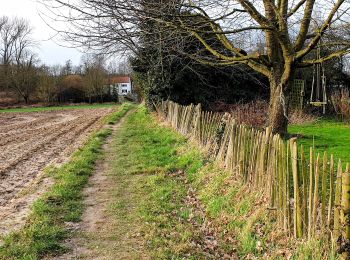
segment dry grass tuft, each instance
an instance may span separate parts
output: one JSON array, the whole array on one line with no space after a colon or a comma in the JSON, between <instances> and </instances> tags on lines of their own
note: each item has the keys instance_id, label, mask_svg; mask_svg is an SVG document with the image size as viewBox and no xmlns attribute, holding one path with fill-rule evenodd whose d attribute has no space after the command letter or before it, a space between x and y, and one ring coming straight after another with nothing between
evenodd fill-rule
<instances>
[{"instance_id":1,"label":"dry grass tuft","mask_svg":"<svg viewBox=\"0 0 350 260\"><path fill-rule=\"evenodd\" d=\"M248 103L244 103L240 102L235 104L228 104L219 102L214 105L212 110L218 112L227 112L231 114L237 120L238 124L243 124L257 128L262 128L266 126L267 121L268 101L258 99Z\"/></svg>"},{"instance_id":2,"label":"dry grass tuft","mask_svg":"<svg viewBox=\"0 0 350 260\"><path fill-rule=\"evenodd\" d=\"M228 112L237 120L238 124L242 124L256 128L263 128L267 125L268 117L268 101L258 99L247 103L225 104L227 103L217 103L213 106L211 110L218 112ZM311 114L304 111L295 111L290 114L289 123L297 125L310 124L316 122L319 118L316 116ZM349 111L349 119L350 117L350 109Z\"/></svg>"},{"instance_id":3,"label":"dry grass tuft","mask_svg":"<svg viewBox=\"0 0 350 260\"><path fill-rule=\"evenodd\" d=\"M348 89L342 89L339 91L334 91L331 97L333 106L336 113L341 115L343 119L348 120L350 120L350 93Z\"/></svg>"},{"instance_id":4,"label":"dry grass tuft","mask_svg":"<svg viewBox=\"0 0 350 260\"><path fill-rule=\"evenodd\" d=\"M306 111L299 110L295 110L290 116L289 120L290 124L297 125L301 125L314 123L319 119L317 116L304 112Z\"/></svg>"}]
</instances>

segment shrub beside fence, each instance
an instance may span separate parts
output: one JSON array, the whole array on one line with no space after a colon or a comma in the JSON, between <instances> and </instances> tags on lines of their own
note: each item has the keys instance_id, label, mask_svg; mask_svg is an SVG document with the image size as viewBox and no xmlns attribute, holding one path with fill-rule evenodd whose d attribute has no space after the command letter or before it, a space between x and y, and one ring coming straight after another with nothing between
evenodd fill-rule
<instances>
[{"instance_id":1,"label":"shrub beside fence","mask_svg":"<svg viewBox=\"0 0 350 260\"><path fill-rule=\"evenodd\" d=\"M340 160L335 164L333 155L319 154L312 147L305 149L302 145L298 147L296 138L285 141L278 135L273 135L269 127L264 131L237 124L234 118L228 114L224 114L202 111L200 104L196 105L183 106L171 101L164 101L156 105L157 112L175 129L182 134L197 141L201 147L207 150L210 155L216 159L219 164L244 183L261 192L266 196L269 202L268 209L276 215L277 224L289 234L297 238L309 239L321 236L329 237L331 241L338 244L340 252L345 258L349 257L350 243L350 182L349 163L344 171Z\"/></svg>"}]
</instances>

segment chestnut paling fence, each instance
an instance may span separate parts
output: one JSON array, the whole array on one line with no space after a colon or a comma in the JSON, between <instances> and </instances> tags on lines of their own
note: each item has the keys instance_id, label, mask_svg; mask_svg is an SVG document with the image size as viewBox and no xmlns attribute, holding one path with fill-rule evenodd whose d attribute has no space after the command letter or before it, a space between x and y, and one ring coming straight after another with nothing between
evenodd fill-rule
<instances>
[{"instance_id":1,"label":"chestnut paling fence","mask_svg":"<svg viewBox=\"0 0 350 260\"><path fill-rule=\"evenodd\" d=\"M268 127L263 131L238 124L229 114L225 114L202 111L200 104L196 105L183 106L171 101L163 101L156 105L157 112L175 129L182 134L195 140L213 156L220 165L251 187L264 193L270 204L268 208L274 212L278 223L286 232L295 237L310 239L317 236L327 236L338 244L340 252L347 256L349 247L350 231L350 183L349 164L344 170L340 160L335 163L333 155L322 154L316 153L312 147L306 149L302 146L298 146L295 138L285 141L278 135L273 135Z\"/></svg>"}]
</instances>

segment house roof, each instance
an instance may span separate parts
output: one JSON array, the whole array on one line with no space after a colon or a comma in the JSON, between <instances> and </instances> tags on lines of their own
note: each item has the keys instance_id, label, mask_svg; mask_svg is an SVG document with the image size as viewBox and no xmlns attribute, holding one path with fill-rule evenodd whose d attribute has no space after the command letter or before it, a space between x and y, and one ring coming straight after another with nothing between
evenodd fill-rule
<instances>
[{"instance_id":1,"label":"house roof","mask_svg":"<svg viewBox=\"0 0 350 260\"><path fill-rule=\"evenodd\" d=\"M131 78L128 76L114 76L116 77L111 77L109 80L110 84L125 83L131 83Z\"/></svg>"}]
</instances>

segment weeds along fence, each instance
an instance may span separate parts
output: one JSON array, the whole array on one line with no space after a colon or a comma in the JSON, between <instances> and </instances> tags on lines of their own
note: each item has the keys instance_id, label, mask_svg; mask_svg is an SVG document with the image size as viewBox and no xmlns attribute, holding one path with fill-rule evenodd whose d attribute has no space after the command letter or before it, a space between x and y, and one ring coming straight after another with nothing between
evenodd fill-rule
<instances>
[{"instance_id":1,"label":"weeds along fence","mask_svg":"<svg viewBox=\"0 0 350 260\"><path fill-rule=\"evenodd\" d=\"M259 190L268 198L269 204L268 209L276 216L277 224L289 234L297 238L309 239L321 236L327 236L334 242L338 243L339 251L346 255L349 249L350 229L350 183L349 164L344 171L340 160L335 164L333 155L319 154L312 148L305 149L302 145L298 147L296 138L285 141L278 135L273 135L268 127L263 131L240 125L228 114L224 114L202 111L200 104L196 106L192 105L185 106L169 101L164 101L156 105L157 112L175 129L182 134L197 141L201 147L207 150L217 161L223 167L255 190Z\"/></svg>"}]
</instances>

